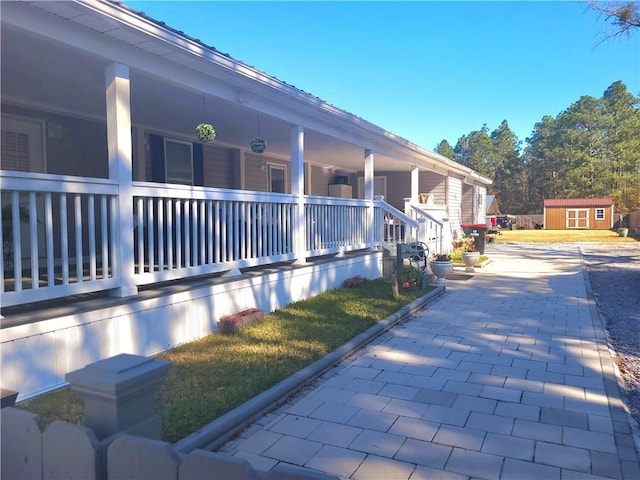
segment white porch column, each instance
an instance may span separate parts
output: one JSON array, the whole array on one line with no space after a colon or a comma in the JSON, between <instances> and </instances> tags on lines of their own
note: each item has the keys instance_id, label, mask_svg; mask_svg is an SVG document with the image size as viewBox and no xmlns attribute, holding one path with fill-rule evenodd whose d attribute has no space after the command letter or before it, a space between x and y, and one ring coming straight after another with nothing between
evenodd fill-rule
<instances>
[{"instance_id":1,"label":"white porch column","mask_svg":"<svg viewBox=\"0 0 640 480\"><path fill-rule=\"evenodd\" d=\"M419 171L418 166L412 165L411 172L410 195L411 202L418 203L419 195Z\"/></svg>"},{"instance_id":2,"label":"white porch column","mask_svg":"<svg viewBox=\"0 0 640 480\"><path fill-rule=\"evenodd\" d=\"M293 220L293 251L296 256L296 263L301 264L307 263L305 255L306 249L306 234L304 202L304 130L302 126L297 125L291 128L291 194L296 196L297 203Z\"/></svg>"},{"instance_id":3,"label":"white porch column","mask_svg":"<svg viewBox=\"0 0 640 480\"><path fill-rule=\"evenodd\" d=\"M370 208L368 209L368 213L366 221L367 227L367 242L370 246L370 250L376 250L375 240L374 207L374 153L369 149L364 149L364 199L370 203Z\"/></svg>"},{"instance_id":4,"label":"white porch column","mask_svg":"<svg viewBox=\"0 0 640 480\"><path fill-rule=\"evenodd\" d=\"M115 213L115 237L116 249L114 263L114 276L120 276L121 286L112 292L113 296L122 297L137 295L137 288L134 281L133 211L132 178L132 152L129 69L125 64L113 63L107 66L105 70L107 137L109 168L109 178L118 183L117 211Z\"/></svg>"}]
</instances>

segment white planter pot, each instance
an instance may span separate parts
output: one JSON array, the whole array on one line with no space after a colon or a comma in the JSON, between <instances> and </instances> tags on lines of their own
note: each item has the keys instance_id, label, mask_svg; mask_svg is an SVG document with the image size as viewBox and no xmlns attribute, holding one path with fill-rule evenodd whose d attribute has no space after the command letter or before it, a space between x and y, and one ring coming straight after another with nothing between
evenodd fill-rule
<instances>
[{"instance_id":1,"label":"white planter pot","mask_svg":"<svg viewBox=\"0 0 640 480\"><path fill-rule=\"evenodd\" d=\"M453 264L449 261L431 261L429 265L433 273L437 278L436 285L442 285L446 282L445 277L453 271Z\"/></svg>"},{"instance_id":2,"label":"white planter pot","mask_svg":"<svg viewBox=\"0 0 640 480\"><path fill-rule=\"evenodd\" d=\"M474 266L478 263L480 256L480 252L462 252L462 259L466 267L465 270L467 272L475 272Z\"/></svg>"}]
</instances>

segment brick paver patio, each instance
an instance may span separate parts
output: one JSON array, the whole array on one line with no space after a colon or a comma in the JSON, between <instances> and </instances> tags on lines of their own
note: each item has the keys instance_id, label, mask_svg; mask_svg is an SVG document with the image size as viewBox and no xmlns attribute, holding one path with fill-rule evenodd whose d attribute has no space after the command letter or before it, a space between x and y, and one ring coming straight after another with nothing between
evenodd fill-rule
<instances>
[{"instance_id":1,"label":"brick paver patio","mask_svg":"<svg viewBox=\"0 0 640 480\"><path fill-rule=\"evenodd\" d=\"M220 450L247 459L256 469L266 471L281 461L348 479L553 479L640 478L640 468L629 419L621 401L606 338L593 302L589 297L581 257L576 247L495 246L487 252L494 261L465 281L448 281L446 294L336 366L279 409L265 416Z\"/></svg>"}]
</instances>

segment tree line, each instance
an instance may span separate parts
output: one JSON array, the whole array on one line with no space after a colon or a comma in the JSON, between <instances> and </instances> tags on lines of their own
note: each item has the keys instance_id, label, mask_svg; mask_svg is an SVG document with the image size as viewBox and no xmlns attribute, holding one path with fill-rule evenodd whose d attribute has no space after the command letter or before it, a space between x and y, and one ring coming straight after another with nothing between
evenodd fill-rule
<instances>
[{"instance_id":1,"label":"tree line","mask_svg":"<svg viewBox=\"0 0 640 480\"><path fill-rule=\"evenodd\" d=\"M616 211L625 212L640 210L640 98L630 93L623 82L617 81L610 85L600 98L583 96L555 117L546 115L535 125L530 138L522 145L505 120L493 132L486 126L462 136L453 147L444 139L436 146L436 152L471 168L494 180L487 192L495 195L502 212L512 214L527 214L542 213L544 199L587 197L610 197L614 199Z\"/></svg>"}]
</instances>

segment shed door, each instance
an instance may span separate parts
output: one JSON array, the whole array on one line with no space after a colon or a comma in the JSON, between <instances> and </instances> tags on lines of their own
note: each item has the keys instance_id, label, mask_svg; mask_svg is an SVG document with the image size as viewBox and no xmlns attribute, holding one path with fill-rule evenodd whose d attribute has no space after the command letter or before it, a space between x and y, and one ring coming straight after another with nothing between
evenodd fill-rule
<instances>
[{"instance_id":1,"label":"shed door","mask_svg":"<svg viewBox=\"0 0 640 480\"><path fill-rule=\"evenodd\" d=\"M589 210L587 209L566 209L566 229L589 229L589 220L588 216Z\"/></svg>"}]
</instances>

